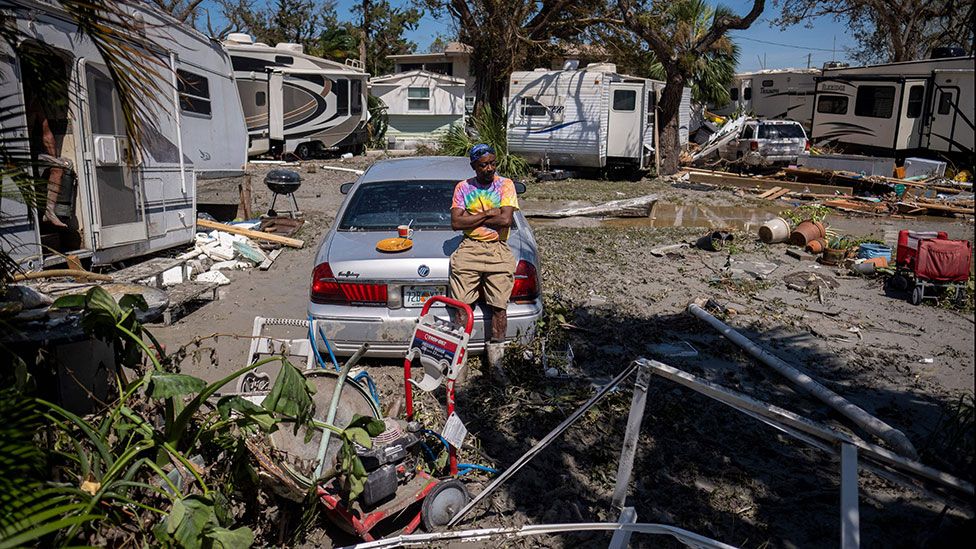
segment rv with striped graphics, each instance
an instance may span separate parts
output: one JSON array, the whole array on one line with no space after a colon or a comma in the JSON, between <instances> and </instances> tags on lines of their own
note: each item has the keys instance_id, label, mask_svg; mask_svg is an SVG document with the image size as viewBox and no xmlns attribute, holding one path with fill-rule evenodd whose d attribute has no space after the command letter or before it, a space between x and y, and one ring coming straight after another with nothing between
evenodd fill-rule
<instances>
[{"instance_id":1,"label":"rv with striped graphics","mask_svg":"<svg viewBox=\"0 0 976 549\"><path fill-rule=\"evenodd\" d=\"M656 100L664 86L664 82L618 74L613 63L591 64L580 70L572 68L557 70L540 69L511 73L507 104L507 137L509 151L525 158L529 163L547 168L552 166L602 169L611 166L626 166L644 170L654 165L655 132L654 127ZM690 88L684 88L679 115L679 132L681 144L687 144L691 114Z\"/></svg>"},{"instance_id":2,"label":"rv with striped graphics","mask_svg":"<svg viewBox=\"0 0 976 549\"><path fill-rule=\"evenodd\" d=\"M723 106L710 108L711 112L723 116L729 116L737 112L763 119L787 119L799 122L808 130L812 127L813 97L816 85L816 77L822 73L819 69L776 69L736 74L729 89L731 102Z\"/></svg>"},{"instance_id":3,"label":"rv with striped graphics","mask_svg":"<svg viewBox=\"0 0 976 549\"><path fill-rule=\"evenodd\" d=\"M914 155L947 156L959 159L972 165L974 156L974 104L974 56L931 59L869 66L826 69L817 80L811 136L814 143L833 143L849 150L894 156L900 158Z\"/></svg>"},{"instance_id":4,"label":"rv with striped graphics","mask_svg":"<svg viewBox=\"0 0 976 549\"><path fill-rule=\"evenodd\" d=\"M231 55L249 139L248 156L253 157L269 154L276 157L293 154L303 159L311 158L325 151L361 153L367 140L367 120L366 95L369 75L358 65L358 61L349 60L344 64L305 54L300 44L280 43L274 46L254 42L249 34L231 33L223 43Z\"/></svg>"},{"instance_id":5,"label":"rv with striped graphics","mask_svg":"<svg viewBox=\"0 0 976 549\"><path fill-rule=\"evenodd\" d=\"M0 195L0 246L27 271L62 262L67 255L75 255L98 266L190 243L195 233L197 179L243 176L247 153L244 120L227 52L216 42L147 3L119 3L116 15L143 24L147 45L160 64L154 65L157 97L148 98L141 146L137 147L127 133L119 95L98 49L57 2L32 0L0 0L0 9L13 17L17 41L0 41L0 136L5 154L31 165L31 178L46 180L53 165L66 166L53 211L45 214L44 203L34 206L29 188L20 188L10 177L3 177ZM43 165L38 160L51 142L56 143L52 163Z\"/></svg>"}]
</instances>

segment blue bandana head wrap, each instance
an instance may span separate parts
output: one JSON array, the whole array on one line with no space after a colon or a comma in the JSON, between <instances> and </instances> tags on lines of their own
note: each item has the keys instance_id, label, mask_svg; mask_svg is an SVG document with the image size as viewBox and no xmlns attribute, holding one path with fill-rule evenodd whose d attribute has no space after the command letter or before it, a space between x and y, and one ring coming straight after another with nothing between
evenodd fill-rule
<instances>
[{"instance_id":1,"label":"blue bandana head wrap","mask_svg":"<svg viewBox=\"0 0 976 549\"><path fill-rule=\"evenodd\" d=\"M471 162L475 162L479 159L487 154L495 155L495 150L488 144L481 143L475 145L470 149L469 153L469 157Z\"/></svg>"}]
</instances>

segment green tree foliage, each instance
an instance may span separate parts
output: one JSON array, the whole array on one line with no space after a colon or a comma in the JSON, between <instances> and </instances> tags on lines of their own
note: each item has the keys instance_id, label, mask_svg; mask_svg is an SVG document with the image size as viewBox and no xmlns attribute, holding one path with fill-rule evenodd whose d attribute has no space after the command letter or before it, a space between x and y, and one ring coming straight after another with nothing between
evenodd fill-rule
<instances>
[{"instance_id":1,"label":"green tree foliage","mask_svg":"<svg viewBox=\"0 0 976 549\"><path fill-rule=\"evenodd\" d=\"M161 10L168 13L178 20L191 26L195 26L200 14L200 7L204 0L147 0Z\"/></svg>"},{"instance_id":2,"label":"green tree foliage","mask_svg":"<svg viewBox=\"0 0 976 549\"><path fill-rule=\"evenodd\" d=\"M406 39L402 34L407 30L415 30L422 15L422 11L412 6L406 5L395 6L388 0L359 0L353 7L353 12L357 18L356 27L359 43L359 57L368 72L374 75L381 75L391 73L394 65L386 56L413 52L416 48L416 44Z\"/></svg>"},{"instance_id":3,"label":"green tree foliage","mask_svg":"<svg viewBox=\"0 0 976 549\"><path fill-rule=\"evenodd\" d=\"M314 49L317 41L323 33L338 26L334 0L319 2L312 0L275 0L264 7L257 7L254 0L219 0L222 14L228 22L228 26L218 31L211 30L211 34L220 38L231 32L245 32L254 36L257 41L272 45L282 42L299 43L309 50Z\"/></svg>"},{"instance_id":4,"label":"green tree foliage","mask_svg":"<svg viewBox=\"0 0 976 549\"><path fill-rule=\"evenodd\" d=\"M739 47L727 36L723 36L694 60L694 65L690 80L693 101L698 103L724 105L730 101L729 90L738 63ZM602 26L598 31L598 43L603 44L621 72L666 81L666 72L653 51L645 48L642 42L630 33L621 32L619 28ZM672 4L671 8L676 12L675 17L681 21L678 35L672 38L686 42L688 49L719 19L733 15L729 9L722 6L713 7L705 0L682 0Z\"/></svg>"},{"instance_id":5,"label":"green tree foliage","mask_svg":"<svg viewBox=\"0 0 976 549\"><path fill-rule=\"evenodd\" d=\"M659 113L661 163L660 170L662 174L672 174L678 170L680 146L678 135L678 114L683 88L693 83L693 79L707 64L712 51L726 55L734 52L734 44L725 36L727 31L747 29L759 16L765 7L765 0L753 0L752 9L745 15L740 17L725 9L716 9L706 28L699 28L697 0L680 0L673 2L661 0L616 0L625 26L653 52L662 67L665 84L658 107Z\"/></svg>"},{"instance_id":6,"label":"green tree foliage","mask_svg":"<svg viewBox=\"0 0 976 549\"><path fill-rule=\"evenodd\" d=\"M499 174L509 177L519 177L527 175L529 171L529 166L523 158L508 152L506 126L504 111L496 110L486 104L473 118L474 137L470 136L462 124L454 124L439 142L439 153L450 156L466 156L471 147L477 143L485 143L491 145L495 150L498 164L497 169Z\"/></svg>"},{"instance_id":7,"label":"green tree foliage","mask_svg":"<svg viewBox=\"0 0 976 549\"><path fill-rule=\"evenodd\" d=\"M847 25L859 46L851 54L856 61L867 63L910 61L929 57L933 48L940 46L958 46L970 55L974 52L974 19L976 15L976 3L971 1L949 0L774 0L774 5L781 7L781 14L773 23L784 29L803 22L809 28L817 18L830 17Z\"/></svg>"},{"instance_id":8,"label":"green tree foliage","mask_svg":"<svg viewBox=\"0 0 976 549\"><path fill-rule=\"evenodd\" d=\"M589 26L607 21L605 0L423 0L435 18L447 13L457 23L459 40L471 47L471 69L476 78L476 109L488 104L495 109L501 108L511 72L522 68L528 59L540 56L540 52L558 50L558 42L578 38Z\"/></svg>"}]
</instances>

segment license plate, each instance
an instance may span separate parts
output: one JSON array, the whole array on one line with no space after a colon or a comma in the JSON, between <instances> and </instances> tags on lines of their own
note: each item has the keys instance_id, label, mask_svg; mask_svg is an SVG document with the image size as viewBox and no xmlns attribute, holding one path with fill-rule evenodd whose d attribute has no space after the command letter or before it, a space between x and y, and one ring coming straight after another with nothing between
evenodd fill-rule
<instances>
[{"instance_id":1,"label":"license plate","mask_svg":"<svg viewBox=\"0 0 976 549\"><path fill-rule=\"evenodd\" d=\"M422 307L429 298L438 295L446 295L446 286L403 286L403 307L410 308Z\"/></svg>"}]
</instances>

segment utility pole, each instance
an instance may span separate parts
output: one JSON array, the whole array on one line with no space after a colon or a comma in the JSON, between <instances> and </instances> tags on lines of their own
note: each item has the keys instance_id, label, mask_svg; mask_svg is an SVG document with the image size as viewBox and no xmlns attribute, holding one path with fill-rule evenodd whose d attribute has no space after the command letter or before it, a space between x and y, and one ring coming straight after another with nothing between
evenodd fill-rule
<instances>
[{"instance_id":1,"label":"utility pole","mask_svg":"<svg viewBox=\"0 0 976 549\"><path fill-rule=\"evenodd\" d=\"M807 68L808 70L811 66L811 58L812 54L810 53L808 53L807 64Z\"/></svg>"}]
</instances>

